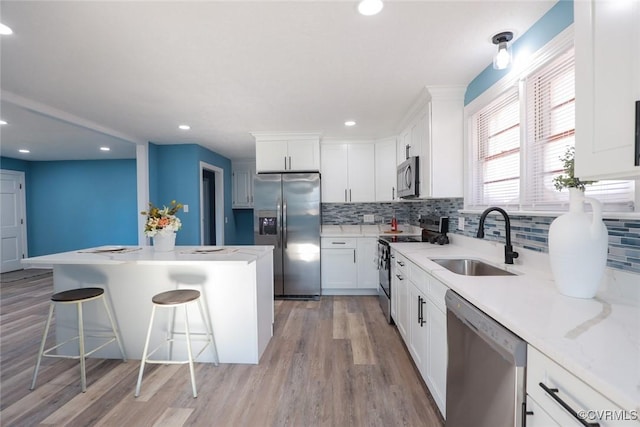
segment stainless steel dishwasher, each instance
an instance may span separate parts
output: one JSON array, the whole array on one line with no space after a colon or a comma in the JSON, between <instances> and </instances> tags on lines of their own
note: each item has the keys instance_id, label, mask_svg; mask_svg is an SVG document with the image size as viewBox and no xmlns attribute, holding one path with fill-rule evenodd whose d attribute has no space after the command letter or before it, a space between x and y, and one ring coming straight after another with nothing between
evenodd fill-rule
<instances>
[{"instance_id":1,"label":"stainless steel dishwasher","mask_svg":"<svg viewBox=\"0 0 640 427\"><path fill-rule=\"evenodd\" d=\"M523 415L525 395L526 342L461 297L452 290L447 290L445 297L447 312L447 326L448 360L446 390L446 427L524 427Z\"/></svg>"}]
</instances>

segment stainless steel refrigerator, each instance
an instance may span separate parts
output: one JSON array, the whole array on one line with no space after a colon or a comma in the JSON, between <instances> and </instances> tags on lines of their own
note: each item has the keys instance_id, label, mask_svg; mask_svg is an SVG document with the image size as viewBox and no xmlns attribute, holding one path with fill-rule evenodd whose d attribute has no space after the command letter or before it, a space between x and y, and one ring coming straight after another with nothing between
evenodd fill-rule
<instances>
[{"instance_id":1,"label":"stainless steel refrigerator","mask_svg":"<svg viewBox=\"0 0 640 427\"><path fill-rule=\"evenodd\" d=\"M318 298L321 292L320 271L320 175L316 173L285 173L281 174L257 174L254 180L254 232L256 245L274 245L274 295L279 298Z\"/></svg>"}]
</instances>

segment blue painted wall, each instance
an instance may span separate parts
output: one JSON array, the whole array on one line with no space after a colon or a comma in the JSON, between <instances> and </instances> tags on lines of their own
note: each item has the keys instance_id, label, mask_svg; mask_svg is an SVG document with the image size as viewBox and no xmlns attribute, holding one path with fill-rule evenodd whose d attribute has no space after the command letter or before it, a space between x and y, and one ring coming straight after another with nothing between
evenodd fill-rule
<instances>
[{"instance_id":1,"label":"blue painted wall","mask_svg":"<svg viewBox=\"0 0 640 427\"><path fill-rule=\"evenodd\" d=\"M200 161L223 169L225 216L228 220L225 226L225 244L236 244L235 222L231 206L231 161L227 158L195 144L166 145L149 144L149 172L150 200L157 206L168 205L172 199L189 206L189 213L182 212L178 213L183 225L181 231L177 233L176 244L181 245L200 245L201 224L200 219Z\"/></svg>"},{"instance_id":2,"label":"blue painted wall","mask_svg":"<svg viewBox=\"0 0 640 427\"><path fill-rule=\"evenodd\" d=\"M137 244L136 161L123 160L29 162L28 177L26 181L27 229L29 256L36 256L103 245L118 244Z\"/></svg>"},{"instance_id":3,"label":"blue painted wall","mask_svg":"<svg viewBox=\"0 0 640 427\"><path fill-rule=\"evenodd\" d=\"M241 245L254 245L255 240L254 239L253 228L254 224L253 215L253 209L235 209L233 212L235 217L236 233L236 244Z\"/></svg>"},{"instance_id":4,"label":"blue painted wall","mask_svg":"<svg viewBox=\"0 0 640 427\"><path fill-rule=\"evenodd\" d=\"M17 171L25 172L25 176L28 170L29 162L23 160L4 157L0 157L0 169L5 169Z\"/></svg>"},{"instance_id":5,"label":"blue painted wall","mask_svg":"<svg viewBox=\"0 0 640 427\"><path fill-rule=\"evenodd\" d=\"M1 168L25 172L28 246L30 257L103 245L137 245L137 223L138 215L136 187L136 160L126 160L32 162L2 157L0 161ZM174 199L189 206L189 213L179 212L184 227L177 235L176 243L180 245L197 245L200 241L200 161L223 169L225 212L228 221L225 225L225 244L237 244L235 217L231 207L231 160L197 145L157 145L149 143L149 187L150 201L157 205L169 204ZM244 234L242 242L248 238Z\"/></svg>"},{"instance_id":6,"label":"blue painted wall","mask_svg":"<svg viewBox=\"0 0 640 427\"><path fill-rule=\"evenodd\" d=\"M534 53L555 37L566 28L573 23L574 19L573 6L573 0L560 0L541 18L528 30L515 41L512 46L512 53L514 58L517 58L518 54L524 51ZM482 72L471 81L466 90L464 104L468 104L510 72L510 68L503 70L494 70L491 62Z\"/></svg>"}]
</instances>

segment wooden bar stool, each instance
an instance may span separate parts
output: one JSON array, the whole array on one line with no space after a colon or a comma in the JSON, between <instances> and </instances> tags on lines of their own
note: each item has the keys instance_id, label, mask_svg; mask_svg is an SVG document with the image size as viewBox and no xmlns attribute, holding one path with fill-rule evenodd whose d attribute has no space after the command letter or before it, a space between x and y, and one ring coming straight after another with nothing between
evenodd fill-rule
<instances>
[{"instance_id":1,"label":"wooden bar stool","mask_svg":"<svg viewBox=\"0 0 640 427\"><path fill-rule=\"evenodd\" d=\"M152 297L153 306L143 353L135 393L135 397L139 397L145 364L189 364L189 366L193 397L197 397L194 369L194 360L198 358L207 347L211 345L214 358L214 365L218 367L218 355L211 325L205 314L200 296L200 291L191 289L181 289L163 292ZM166 340L149 353L149 345L156 308L172 308L172 314ZM201 318L206 329L206 333L191 333L189 325L187 305L192 303L197 303ZM182 360L176 361L172 360L172 345L175 340L175 335L186 335L187 360ZM176 332L174 329L175 313L177 307L184 307L185 332ZM193 357L191 342L193 335L205 335L206 343L197 355ZM169 344L169 352L168 359L161 360L149 358L165 344Z\"/></svg>"},{"instance_id":2,"label":"wooden bar stool","mask_svg":"<svg viewBox=\"0 0 640 427\"><path fill-rule=\"evenodd\" d=\"M82 392L86 392L86 381L85 358L109 344L115 341L117 342L124 361L126 361L126 356L121 339L106 298L104 289L95 287L89 287L69 290L53 294L51 297L49 313L39 351L31 385L30 390L35 389L36 381L42 357L64 358L71 359L79 359L80 363ZM69 339L46 350L45 349L45 344L56 304L76 304L77 308L78 328L78 335ZM111 332L107 333L99 333L85 334L83 322L83 311L82 304L96 299L102 299L111 327ZM78 341L79 355L74 355L51 354L49 353L66 344L76 340ZM97 338L106 339L107 341L90 351L85 352L85 338Z\"/></svg>"}]
</instances>

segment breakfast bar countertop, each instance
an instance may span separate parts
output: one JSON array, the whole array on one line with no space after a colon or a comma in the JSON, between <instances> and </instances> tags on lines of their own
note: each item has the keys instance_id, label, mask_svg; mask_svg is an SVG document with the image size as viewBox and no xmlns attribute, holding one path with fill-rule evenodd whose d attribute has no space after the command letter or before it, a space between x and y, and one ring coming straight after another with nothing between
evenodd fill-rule
<instances>
[{"instance_id":1,"label":"breakfast bar countertop","mask_svg":"<svg viewBox=\"0 0 640 427\"><path fill-rule=\"evenodd\" d=\"M202 261L233 262L240 262L251 263L271 252L273 248L272 246L175 246L174 251L164 252L156 252L152 246L103 246L22 259L23 265L40 266L50 266L58 264L96 264L100 265L132 263L137 264L149 264L160 263L183 264L198 263Z\"/></svg>"}]
</instances>

